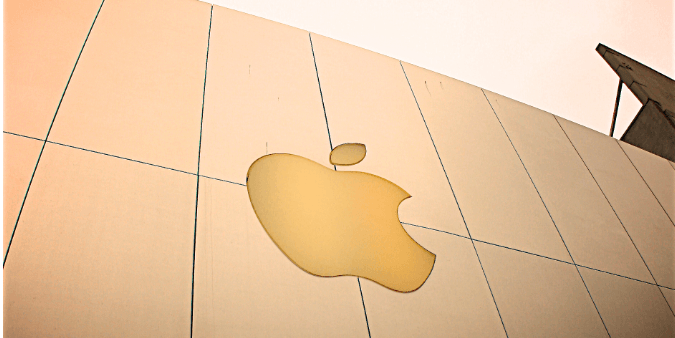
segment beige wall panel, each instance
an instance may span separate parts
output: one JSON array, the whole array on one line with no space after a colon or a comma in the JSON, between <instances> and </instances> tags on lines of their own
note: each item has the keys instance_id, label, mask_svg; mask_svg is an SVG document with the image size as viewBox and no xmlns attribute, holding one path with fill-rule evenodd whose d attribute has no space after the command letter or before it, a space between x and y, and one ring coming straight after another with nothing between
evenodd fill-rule
<instances>
[{"instance_id":1,"label":"beige wall panel","mask_svg":"<svg viewBox=\"0 0 675 338\"><path fill-rule=\"evenodd\" d=\"M382 55L318 35L312 34L318 72L320 78L333 147L345 143L364 143L367 148L366 158L357 165L340 169L366 172L380 176L398 185L413 196L401 204L399 214L402 221L439 229L462 235L467 235L462 219L442 168L402 70L398 61Z\"/></svg>"},{"instance_id":2,"label":"beige wall panel","mask_svg":"<svg viewBox=\"0 0 675 338\"><path fill-rule=\"evenodd\" d=\"M328 160L331 150L313 61L308 32L220 7L214 6L206 90L200 174L244 184L249 167L256 159L269 153L290 153L305 157L332 168Z\"/></svg>"},{"instance_id":3,"label":"beige wall panel","mask_svg":"<svg viewBox=\"0 0 675 338\"><path fill-rule=\"evenodd\" d=\"M626 143L619 141L620 145L646 182L653 193L657 198L663 208L668 214L671 220L675 221L675 171L670 169L668 161L663 158Z\"/></svg>"},{"instance_id":4,"label":"beige wall panel","mask_svg":"<svg viewBox=\"0 0 675 338\"><path fill-rule=\"evenodd\" d=\"M471 242L467 239L435 231L404 225L407 232L421 245L437 255L434 267L429 277L419 290L409 293L401 293L389 290L368 280L360 279L372 337L505 337L504 330Z\"/></svg>"},{"instance_id":5,"label":"beige wall panel","mask_svg":"<svg viewBox=\"0 0 675 338\"><path fill-rule=\"evenodd\" d=\"M476 242L476 246L507 331L510 337L607 337L607 333L580 276L573 265L486 244Z\"/></svg>"},{"instance_id":6,"label":"beige wall panel","mask_svg":"<svg viewBox=\"0 0 675 338\"><path fill-rule=\"evenodd\" d=\"M194 318L194 337L247 336L251 337L290 336L308 337L313 336L366 337L368 333L356 277L321 278L308 274L292 263L271 240L259 222L251 206L246 187L203 178L200 180L195 281Z\"/></svg>"},{"instance_id":7,"label":"beige wall panel","mask_svg":"<svg viewBox=\"0 0 675 338\"><path fill-rule=\"evenodd\" d=\"M49 336L94 337L98 336L181 337L189 336L192 258L196 180L195 176L47 143L30 191L4 269L4 334L8 337L45 337Z\"/></svg>"},{"instance_id":8,"label":"beige wall panel","mask_svg":"<svg viewBox=\"0 0 675 338\"><path fill-rule=\"evenodd\" d=\"M4 130L38 138L45 138L70 75L102 0L67 0L63 1L43 0L30 1L18 0L6 0L4 7Z\"/></svg>"},{"instance_id":9,"label":"beige wall panel","mask_svg":"<svg viewBox=\"0 0 675 338\"><path fill-rule=\"evenodd\" d=\"M3 252L4 256L12 233L25 195L39 155L42 146L42 142L37 140L21 137L9 134L3 134L4 150L4 160L3 168L4 172L3 187Z\"/></svg>"},{"instance_id":10,"label":"beige wall panel","mask_svg":"<svg viewBox=\"0 0 675 338\"><path fill-rule=\"evenodd\" d=\"M603 190L641 254L659 284L675 288L675 227L654 196L617 143L615 139L564 119L559 119L560 123Z\"/></svg>"},{"instance_id":11,"label":"beige wall panel","mask_svg":"<svg viewBox=\"0 0 675 338\"><path fill-rule=\"evenodd\" d=\"M671 310L675 311L675 290L663 287L660 287L661 291L665 297L668 303Z\"/></svg>"},{"instance_id":12,"label":"beige wall panel","mask_svg":"<svg viewBox=\"0 0 675 338\"><path fill-rule=\"evenodd\" d=\"M648 281L653 279L615 214L553 115L516 101L490 92L485 91L494 109L499 117L530 174L576 263L594 268Z\"/></svg>"},{"instance_id":13,"label":"beige wall panel","mask_svg":"<svg viewBox=\"0 0 675 338\"><path fill-rule=\"evenodd\" d=\"M197 167L203 88L210 13L210 4L191 0L117 0L105 2L89 38L62 104L49 139L54 141L194 173Z\"/></svg>"},{"instance_id":14,"label":"beige wall panel","mask_svg":"<svg viewBox=\"0 0 675 338\"><path fill-rule=\"evenodd\" d=\"M474 238L515 248L567 261L571 261L559 235L525 170L480 88L456 80L409 64L404 64L411 85L449 176L468 226Z\"/></svg>"},{"instance_id":15,"label":"beige wall panel","mask_svg":"<svg viewBox=\"0 0 675 338\"><path fill-rule=\"evenodd\" d=\"M662 294L657 286L636 281L580 267L581 272L606 325L611 337L675 337L675 318Z\"/></svg>"}]
</instances>

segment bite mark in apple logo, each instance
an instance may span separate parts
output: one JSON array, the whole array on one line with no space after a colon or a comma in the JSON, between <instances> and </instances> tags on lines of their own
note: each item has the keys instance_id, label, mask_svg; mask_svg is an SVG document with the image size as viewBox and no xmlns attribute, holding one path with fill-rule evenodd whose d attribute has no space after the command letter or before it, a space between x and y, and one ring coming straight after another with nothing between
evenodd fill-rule
<instances>
[{"instance_id":1,"label":"bite mark in apple logo","mask_svg":"<svg viewBox=\"0 0 675 338\"><path fill-rule=\"evenodd\" d=\"M402 201L412 196L397 185L381 177L367 173L352 171L335 171L303 157L290 154L270 154L259 158L251 164L247 174L247 189L252 206L261 224L272 240L293 263L310 274L323 277L356 276L368 279L390 289L401 292L412 292L421 287L432 271L436 256L414 241L405 230L398 219L398 207ZM365 145L356 143L347 143L337 147L330 153L330 162L335 165L352 165L362 161L366 154Z\"/></svg>"}]
</instances>

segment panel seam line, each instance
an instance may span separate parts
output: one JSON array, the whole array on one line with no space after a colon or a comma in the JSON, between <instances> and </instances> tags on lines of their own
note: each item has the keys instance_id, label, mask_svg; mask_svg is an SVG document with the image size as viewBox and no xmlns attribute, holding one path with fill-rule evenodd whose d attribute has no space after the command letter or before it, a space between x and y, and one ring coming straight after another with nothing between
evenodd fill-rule
<instances>
[{"instance_id":1,"label":"panel seam line","mask_svg":"<svg viewBox=\"0 0 675 338\"><path fill-rule=\"evenodd\" d=\"M197 223L198 225L198 210L200 179L200 165L202 140L205 99L205 93L207 81L207 76L209 55L213 10L213 5L211 5L210 12L208 36L207 41L207 45L205 65L203 90L200 123L199 145L198 147L196 193L195 208L194 224L193 245L192 266L191 291L190 327L190 337L193 337L194 315L195 271L196 261Z\"/></svg>"},{"instance_id":2,"label":"panel seam line","mask_svg":"<svg viewBox=\"0 0 675 338\"><path fill-rule=\"evenodd\" d=\"M363 296L362 289L359 276L358 278L357 276L358 287L359 285L359 290L362 302L362 306L363 306L366 323L367 326L368 336L371 337L371 333L370 331L368 318L365 305L365 301Z\"/></svg>"},{"instance_id":3,"label":"panel seam line","mask_svg":"<svg viewBox=\"0 0 675 338\"><path fill-rule=\"evenodd\" d=\"M137 160L120 156L74 146L52 141L47 141L47 143L71 148L79 150L124 160L168 170L174 171L190 175L197 176L197 174L178 169L168 167L147 162ZM210 179L241 186L247 186L245 184L200 174L199 173L199 177L204 178ZM41 139L23 135L5 131L3 133L34 140L41 141L45 141Z\"/></svg>"},{"instance_id":4,"label":"panel seam line","mask_svg":"<svg viewBox=\"0 0 675 338\"><path fill-rule=\"evenodd\" d=\"M317 62L316 64L316 59L311 36L311 32L308 32L313 59L319 89L322 106L328 135L330 148L333 149L331 136L327 116L322 89L319 76ZM337 166L333 165L335 171Z\"/></svg>"}]
</instances>

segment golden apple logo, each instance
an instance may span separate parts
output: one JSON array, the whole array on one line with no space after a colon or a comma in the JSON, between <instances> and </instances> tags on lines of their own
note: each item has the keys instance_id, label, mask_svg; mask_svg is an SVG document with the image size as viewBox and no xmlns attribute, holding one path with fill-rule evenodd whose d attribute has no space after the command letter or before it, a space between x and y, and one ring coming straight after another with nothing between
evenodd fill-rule
<instances>
[{"instance_id":1,"label":"golden apple logo","mask_svg":"<svg viewBox=\"0 0 675 338\"><path fill-rule=\"evenodd\" d=\"M383 178L368 173L348 171L334 171L306 158L290 154L272 154L261 157L252 163L247 174L247 189L252 206L261 224L273 241L290 260L304 271L317 276L329 277L349 275L366 278L393 290L401 292L411 292L421 287L431 273L436 256L422 247L409 236L398 219L398 207L402 201L412 196L397 185ZM364 144L343 144L332 150L330 160L333 165L353 165L365 158L366 150Z\"/></svg>"}]
</instances>

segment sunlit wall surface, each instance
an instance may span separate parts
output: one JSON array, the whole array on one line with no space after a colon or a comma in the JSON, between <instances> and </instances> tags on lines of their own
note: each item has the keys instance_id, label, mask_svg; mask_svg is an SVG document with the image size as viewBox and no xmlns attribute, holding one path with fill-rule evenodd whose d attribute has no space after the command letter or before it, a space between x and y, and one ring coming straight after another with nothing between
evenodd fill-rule
<instances>
[{"instance_id":1,"label":"sunlit wall surface","mask_svg":"<svg viewBox=\"0 0 675 338\"><path fill-rule=\"evenodd\" d=\"M673 336L675 329L675 164L649 153L553 115L449 77L311 33L194 0L104 0L33 1L5 0L4 187L4 333L6 337L68 336L209 337L232 336L441 337L596 337ZM422 287L412 293L399 293L357 276L322 278L305 273L286 258L260 225L247 195L246 174L252 162L269 153L291 153L333 168L328 156L333 146L351 142L366 144L369 154L360 164L337 169L368 172L391 181L412 195L398 208L402 225L416 242L436 255L435 267Z\"/></svg>"}]
</instances>

